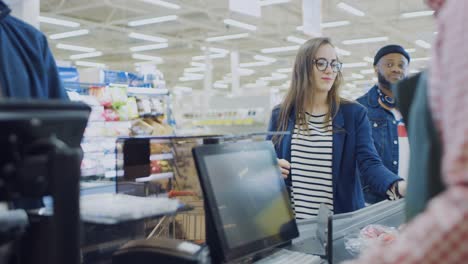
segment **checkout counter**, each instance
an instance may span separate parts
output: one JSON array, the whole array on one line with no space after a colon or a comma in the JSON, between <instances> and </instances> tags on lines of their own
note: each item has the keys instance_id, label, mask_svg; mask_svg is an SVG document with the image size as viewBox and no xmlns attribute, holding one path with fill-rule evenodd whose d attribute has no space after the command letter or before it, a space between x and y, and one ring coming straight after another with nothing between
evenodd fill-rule
<instances>
[{"instance_id":1,"label":"checkout counter","mask_svg":"<svg viewBox=\"0 0 468 264\"><path fill-rule=\"evenodd\" d=\"M329 263L338 263L355 258L345 247L345 237L350 234L354 233L371 224L378 224L391 227L398 227L405 222L405 214L404 209L405 203L403 198L397 201L384 201L353 212L334 215L329 217L332 227L330 233L327 225L320 223L319 216L315 218L298 221L298 225L300 236L292 242L295 244L311 244L316 245L316 243L308 243L320 239L318 234L323 233L327 236L325 242L331 244L332 248L328 252L332 253L326 257ZM326 227L328 230L321 230Z\"/></svg>"}]
</instances>

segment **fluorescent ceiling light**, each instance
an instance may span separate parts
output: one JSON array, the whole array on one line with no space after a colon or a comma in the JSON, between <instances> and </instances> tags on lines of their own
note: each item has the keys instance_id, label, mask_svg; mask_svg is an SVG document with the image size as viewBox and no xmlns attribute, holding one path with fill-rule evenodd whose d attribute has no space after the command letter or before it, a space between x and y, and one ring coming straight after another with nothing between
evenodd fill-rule
<instances>
[{"instance_id":1,"label":"fluorescent ceiling light","mask_svg":"<svg viewBox=\"0 0 468 264\"><path fill-rule=\"evenodd\" d=\"M150 61L157 63L163 63L163 59L160 57L152 56L143 54L139 54L135 53L136 54L132 54L132 58L134 59L138 59Z\"/></svg>"},{"instance_id":2,"label":"fluorescent ceiling light","mask_svg":"<svg viewBox=\"0 0 468 264\"><path fill-rule=\"evenodd\" d=\"M348 56L351 55L351 52L350 52L346 50L341 49L337 47L335 47L335 50L338 55Z\"/></svg>"},{"instance_id":3,"label":"fluorescent ceiling light","mask_svg":"<svg viewBox=\"0 0 468 264\"><path fill-rule=\"evenodd\" d=\"M342 21L338 21L328 22L322 23L320 24L322 28L326 28L337 27L348 25L350 24L350 21L344 20Z\"/></svg>"},{"instance_id":4,"label":"fluorescent ceiling light","mask_svg":"<svg viewBox=\"0 0 468 264\"><path fill-rule=\"evenodd\" d=\"M365 61L371 63L373 63L374 59L370 57L367 56L362 59Z\"/></svg>"},{"instance_id":5,"label":"fluorescent ceiling light","mask_svg":"<svg viewBox=\"0 0 468 264\"><path fill-rule=\"evenodd\" d=\"M364 69L366 70L361 70L360 73L363 74L367 75L368 74L374 74L375 70L373 69Z\"/></svg>"},{"instance_id":6,"label":"fluorescent ceiling light","mask_svg":"<svg viewBox=\"0 0 468 264\"><path fill-rule=\"evenodd\" d=\"M220 53L215 53L217 54L211 54L207 56L212 59L222 58L226 57L226 54ZM199 55L201 56L196 56L192 57L192 60L205 60L206 58L206 56L204 55Z\"/></svg>"},{"instance_id":7,"label":"fluorescent ceiling light","mask_svg":"<svg viewBox=\"0 0 468 264\"><path fill-rule=\"evenodd\" d=\"M180 9L181 7L179 5L165 1L159 0L140 0L140 1L151 4L157 5L168 8L173 9Z\"/></svg>"},{"instance_id":8,"label":"fluorescent ceiling light","mask_svg":"<svg viewBox=\"0 0 468 264\"><path fill-rule=\"evenodd\" d=\"M197 62L191 62L190 65L196 67L206 67L206 64Z\"/></svg>"},{"instance_id":9,"label":"fluorescent ceiling light","mask_svg":"<svg viewBox=\"0 0 468 264\"><path fill-rule=\"evenodd\" d=\"M351 77L355 79L364 79L365 77L364 76L360 74L352 73Z\"/></svg>"},{"instance_id":10,"label":"fluorescent ceiling light","mask_svg":"<svg viewBox=\"0 0 468 264\"><path fill-rule=\"evenodd\" d=\"M401 16L403 18L410 18L426 16L431 16L435 13L433 12L435 11L429 10L425 11L420 11L414 12L402 13Z\"/></svg>"},{"instance_id":11,"label":"fluorescent ceiling light","mask_svg":"<svg viewBox=\"0 0 468 264\"><path fill-rule=\"evenodd\" d=\"M374 37L372 38L366 38L358 39L346 40L342 42L345 45L351 45L356 44L369 43L380 42L387 41L388 39L388 37Z\"/></svg>"},{"instance_id":12,"label":"fluorescent ceiling light","mask_svg":"<svg viewBox=\"0 0 468 264\"><path fill-rule=\"evenodd\" d=\"M185 67L184 72L190 73L203 72L205 71L205 68L202 68L194 67L192 68L186 68Z\"/></svg>"},{"instance_id":13,"label":"fluorescent ceiling light","mask_svg":"<svg viewBox=\"0 0 468 264\"><path fill-rule=\"evenodd\" d=\"M163 42L167 42L168 40L164 38L155 36L138 33L133 32L129 34L128 37L136 39L150 41L154 42L158 42L162 43Z\"/></svg>"},{"instance_id":14,"label":"fluorescent ceiling light","mask_svg":"<svg viewBox=\"0 0 468 264\"><path fill-rule=\"evenodd\" d=\"M221 41L225 40L236 39L245 38L249 36L249 34L247 33L243 33L239 34L227 35L222 36L210 37L205 39L205 41L210 42Z\"/></svg>"},{"instance_id":15,"label":"fluorescent ceiling light","mask_svg":"<svg viewBox=\"0 0 468 264\"><path fill-rule=\"evenodd\" d=\"M360 67L364 67L368 66L368 63L364 62L358 62L354 63L345 63L343 64L343 68L349 68Z\"/></svg>"},{"instance_id":16,"label":"fluorescent ceiling light","mask_svg":"<svg viewBox=\"0 0 468 264\"><path fill-rule=\"evenodd\" d=\"M430 60L430 57L422 57L418 58L412 58L411 61L426 61Z\"/></svg>"},{"instance_id":17,"label":"fluorescent ceiling light","mask_svg":"<svg viewBox=\"0 0 468 264\"><path fill-rule=\"evenodd\" d=\"M272 62L271 63L278 61L277 60L276 58L273 58L265 56L259 55L255 55L254 58L256 60L268 62Z\"/></svg>"},{"instance_id":18,"label":"fluorescent ceiling light","mask_svg":"<svg viewBox=\"0 0 468 264\"><path fill-rule=\"evenodd\" d=\"M225 54L229 53L229 51L225 49L219 48L217 48L211 47L207 49L211 52L217 53L221 53ZM206 47L201 47L201 50L204 51L206 50Z\"/></svg>"},{"instance_id":19,"label":"fluorescent ceiling light","mask_svg":"<svg viewBox=\"0 0 468 264\"><path fill-rule=\"evenodd\" d=\"M287 3L291 1L289 0L260 0L259 2L260 6L265 6L278 4Z\"/></svg>"},{"instance_id":20,"label":"fluorescent ceiling light","mask_svg":"<svg viewBox=\"0 0 468 264\"><path fill-rule=\"evenodd\" d=\"M82 30L78 30L61 33L55 34L50 35L49 38L54 40L59 39L60 39L77 36L89 34L89 30L85 29L80 29Z\"/></svg>"},{"instance_id":21,"label":"fluorescent ceiling light","mask_svg":"<svg viewBox=\"0 0 468 264\"><path fill-rule=\"evenodd\" d=\"M293 69L294 68L280 68L282 69L278 69L277 72L280 73L292 73Z\"/></svg>"},{"instance_id":22,"label":"fluorescent ceiling light","mask_svg":"<svg viewBox=\"0 0 468 264\"><path fill-rule=\"evenodd\" d=\"M93 62L85 61L75 61L75 65L79 66L92 67L101 68L105 68L106 66L105 64Z\"/></svg>"},{"instance_id":23,"label":"fluorescent ceiling light","mask_svg":"<svg viewBox=\"0 0 468 264\"><path fill-rule=\"evenodd\" d=\"M80 23L59 19L49 17L39 16L38 20L40 21L38 22L44 23L58 25L68 27L74 27L72 28L80 27Z\"/></svg>"},{"instance_id":24,"label":"fluorescent ceiling light","mask_svg":"<svg viewBox=\"0 0 468 264\"><path fill-rule=\"evenodd\" d=\"M421 71L417 70L410 70L409 73L414 74L414 73L418 73Z\"/></svg>"},{"instance_id":25,"label":"fluorescent ceiling light","mask_svg":"<svg viewBox=\"0 0 468 264\"><path fill-rule=\"evenodd\" d=\"M166 48L168 47L168 43L158 43L160 44L156 44L146 45L140 46L130 47L130 51L135 52L151 50Z\"/></svg>"},{"instance_id":26,"label":"fluorescent ceiling light","mask_svg":"<svg viewBox=\"0 0 468 264\"><path fill-rule=\"evenodd\" d=\"M255 61L257 62L241 63L238 65L241 67L251 67L266 66L271 64L271 62L265 61Z\"/></svg>"},{"instance_id":27,"label":"fluorescent ceiling light","mask_svg":"<svg viewBox=\"0 0 468 264\"><path fill-rule=\"evenodd\" d=\"M415 43L416 44L421 47L426 48L424 49L429 49L431 48L431 44L423 40L416 40Z\"/></svg>"},{"instance_id":28,"label":"fluorescent ceiling light","mask_svg":"<svg viewBox=\"0 0 468 264\"><path fill-rule=\"evenodd\" d=\"M228 84L226 84L217 82L213 84L213 87L216 88L223 89L227 89L229 87Z\"/></svg>"},{"instance_id":29,"label":"fluorescent ceiling light","mask_svg":"<svg viewBox=\"0 0 468 264\"><path fill-rule=\"evenodd\" d=\"M56 48L60 49L76 51L83 52L92 52L96 51L95 48L91 48L87 47L73 45L58 43L60 44L57 44Z\"/></svg>"},{"instance_id":30,"label":"fluorescent ceiling light","mask_svg":"<svg viewBox=\"0 0 468 264\"><path fill-rule=\"evenodd\" d=\"M253 25L241 22L236 20L230 19L225 19L224 22L225 24L236 27L249 30L254 31L258 28L257 27Z\"/></svg>"},{"instance_id":31,"label":"fluorescent ceiling light","mask_svg":"<svg viewBox=\"0 0 468 264\"><path fill-rule=\"evenodd\" d=\"M360 10L357 9L343 2L341 2L337 4L337 7L351 14L358 16L365 16L365 13Z\"/></svg>"},{"instance_id":32,"label":"fluorescent ceiling light","mask_svg":"<svg viewBox=\"0 0 468 264\"><path fill-rule=\"evenodd\" d=\"M262 49L261 52L264 53L275 53L279 52L294 51L298 50L301 47L298 45L293 45L295 46L290 46L278 47Z\"/></svg>"},{"instance_id":33,"label":"fluorescent ceiling light","mask_svg":"<svg viewBox=\"0 0 468 264\"><path fill-rule=\"evenodd\" d=\"M159 23L177 20L178 17L175 15L171 15L167 16L159 17L154 18L139 20L129 22L128 25L132 27L145 25Z\"/></svg>"},{"instance_id":34,"label":"fluorescent ceiling light","mask_svg":"<svg viewBox=\"0 0 468 264\"><path fill-rule=\"evenodd\" d=\"M300 38L293 36L288 36L287 39L287 41L299 44L303 45L301 44L303 44L308 40Z\"/></svg>"},{"instance_id":35,"label":"fluorescent ceiling light","mask_svg":"<svg viewBox=\"0 0 468 264\"><path fill-rule=\"evenodd\" d=\"M356 85L351 83L347 83L346 86L350 88L356 88L357 86Z\"/></svg>"},{"instance_id":36,"label":"fluorescent ceiling light","mask_svg":"<svg viewBox=\"0 0 468 264\"><path fill-rule=\"evenodd\" d=\"M103 54L102 52L98 51L97 52L93 52L80 54L71 55L69 58L73 60L85 58L88 58L102 56Z\"/></svg>"},{"instance_id":37,"label":"fluorescent ceiling light","mask_svg":"<svg viewBox=\"0 0 468 264\"><path fill-rule=\"evenodd\" d=\"M239 68L238 71L240 76L249 76L254 74L255 72L255 70L242 68Z\"/></svg>"},{"instance_id":38,"label":"fluorescent ceiling light","mask_svg":"<svg viewBox=\"0 0 468 264\"><path fill-rule=\"evenodd\" d=\"M404 50L408 53L413 53L417 50L413 48L409 48L411 49L406 49Z\"/></svg>"},{"instance_id":39,"label":"fluorescent ceiling light","mask_svg":"<svg viewBox=\"0 0 468 264\"><path fill-rule=\"evenodd\" d=\"M185 77L181 77L180 76L179 81L183 82L192 81L200 80L204 79L203 75L202 77L195 77L183 76Z\"/></svg>"}]
</instances>

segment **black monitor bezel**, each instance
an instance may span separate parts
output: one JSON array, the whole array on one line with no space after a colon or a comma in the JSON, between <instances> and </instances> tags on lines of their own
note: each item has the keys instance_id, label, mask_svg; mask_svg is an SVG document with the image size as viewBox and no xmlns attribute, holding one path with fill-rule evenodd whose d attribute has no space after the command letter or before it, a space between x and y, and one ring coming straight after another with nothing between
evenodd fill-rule
<instances>
[{"instance_id":1,"label":"black monitor bezel","mask_svg":"<svg viewBox=\"0 0 468 264\"><path fill-rule=\"evenodd\" d=\"M203 158L208 155L222 154L243 151L268 150L271 154L272 162L277 163L277 158L272 143L269 141L258 142L243 142L231 143L208 145L204 145L193 148L193 153L197 170L204 196L205 208L205 214L207 218L207 240L209 246L213 246L222 252L211 252L220 255L221 261L226 262L234 260L274 248L289 242L293 239L299 236L299 232L295 223L295 217L290 203L289 195L284 182L281 177L281 173L278 166L278 181L282 188L284 198L288 203L290 218L294 223L295 230L286 236L281 238L277 235L268 237L253 241L244 245L232 248L228 246L226 235L222 232L220 215L218 213L215 200L213 187L208 176L206 165ZM212 239L215 241L208 241Z\"/></svg>"}]
</instances>

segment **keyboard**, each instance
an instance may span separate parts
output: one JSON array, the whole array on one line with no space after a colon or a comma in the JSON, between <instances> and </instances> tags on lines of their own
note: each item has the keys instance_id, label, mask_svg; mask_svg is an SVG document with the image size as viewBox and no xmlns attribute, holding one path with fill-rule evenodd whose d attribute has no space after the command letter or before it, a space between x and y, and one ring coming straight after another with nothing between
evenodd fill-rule
<instances>
[{"instance_id":1,"label":"keyboard","mask_svg":"<svg viewBox=\"0 0 468 264\"><path fill-rule=\"evenodd\" d=\"M281 249L270 255L260 260L255 262L255 264L277 264L275 263L282 264L293 263L298 264L296 263L305 264L320 264L324 261L318 256L289 250Z\"/></svg>"}]
</instances>

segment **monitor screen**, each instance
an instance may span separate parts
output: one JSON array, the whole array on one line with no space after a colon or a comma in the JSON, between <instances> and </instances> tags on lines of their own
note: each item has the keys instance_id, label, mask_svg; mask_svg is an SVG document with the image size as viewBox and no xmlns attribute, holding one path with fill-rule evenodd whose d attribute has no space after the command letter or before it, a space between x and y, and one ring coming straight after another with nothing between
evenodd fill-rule
<instances>
[{"instance_id":1,"label":"monitor screen","mask_svg":"<svg viewBox=\"0 0 468 264\"><path fill-rule=\"evenodd\" d=\"M240 142L235 143L216 145L207 145L194 148L194 154L208 212L206 213L207 217L212 217L217 241L213 242L221 245L222 259L228 261L280 245L298 236L298 232L286 187L277 163L276 156L271 142Z\"/></svg>"}]
</instances>

